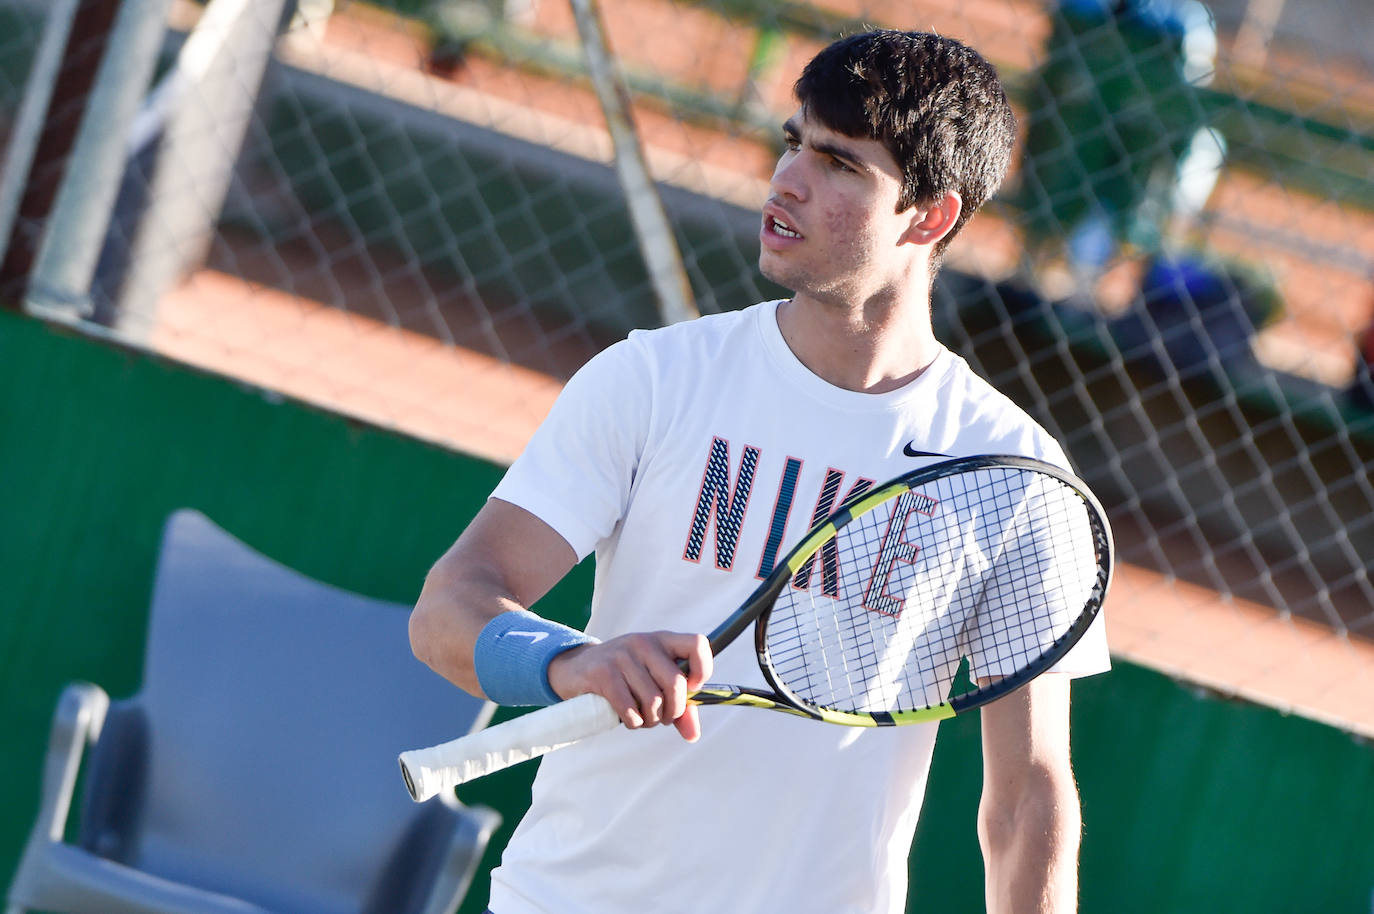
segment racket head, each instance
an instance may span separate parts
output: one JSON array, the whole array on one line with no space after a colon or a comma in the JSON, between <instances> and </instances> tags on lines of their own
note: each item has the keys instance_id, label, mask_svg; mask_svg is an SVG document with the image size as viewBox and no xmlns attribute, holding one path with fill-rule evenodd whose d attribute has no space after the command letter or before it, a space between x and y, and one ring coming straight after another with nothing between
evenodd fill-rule
<instances>
[{"instance_id":1,"label":"racket head","mask_svg":"<svg viewBox=\"0 0 1374 914\"><path fill-rule=\"evenodd\" d=\"M854 726L886 726L942 719L1001 698L1052 667L1081 639L1099 612L1110 583L1114 555L1111 531L1100 503L1076 476L1043 461L1017 456L990 455L949 460L915 470L865 493L812 528L740 610L752 612L759 665L777 696L811 718ZM961 663L968 663L978 678L958 679Z\"/></svg>"}]
</instances>

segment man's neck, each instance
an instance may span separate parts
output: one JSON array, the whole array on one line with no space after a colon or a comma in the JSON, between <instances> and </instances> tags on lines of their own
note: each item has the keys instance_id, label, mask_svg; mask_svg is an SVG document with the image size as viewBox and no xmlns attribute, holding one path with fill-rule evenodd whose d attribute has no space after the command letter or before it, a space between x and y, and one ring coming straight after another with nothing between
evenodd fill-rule
<instances>
[{"instance_id":1,"label":"man's neck","mask_svg":"<svg viewBox=\"0 0 1374 914\"><path fill-rule=\"evenodd\" d=\"M799 295L779 306L777 317L779 328L791 351L810 371L834 386L853 391L878 394L901 388L912 381L932 363L941 348L932 331L928 294L901 301L878 302L872 301L852 305Z\"/></svg>"}]
</instances>

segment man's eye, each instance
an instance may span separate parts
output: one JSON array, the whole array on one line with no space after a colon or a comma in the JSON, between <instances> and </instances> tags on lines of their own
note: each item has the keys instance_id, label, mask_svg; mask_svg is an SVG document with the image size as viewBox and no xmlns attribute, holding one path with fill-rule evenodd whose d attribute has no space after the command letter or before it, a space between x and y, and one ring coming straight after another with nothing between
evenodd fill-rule
<instances>
[{"instance_id":1,"label":"man's eye","mask_svg":"<svg viewBox=\"0 0 1374 914\"><path fill-rule=\"evenodd\" d=\"M800 147L800 141L797 137L787 136L784 140L786 148L792 151L797 151Z\"/></svg>"},{"instance_id":2,"label":"man's eye","mask_svg":"<svg viewBox=\"0 0 1374 914\"><path fill-rule=\"evenodd\" d=\"M842 160L838 159L832 159L831 161L832 167L841 172L852 172L855 170Z\"/></svg>"}]
</instances>

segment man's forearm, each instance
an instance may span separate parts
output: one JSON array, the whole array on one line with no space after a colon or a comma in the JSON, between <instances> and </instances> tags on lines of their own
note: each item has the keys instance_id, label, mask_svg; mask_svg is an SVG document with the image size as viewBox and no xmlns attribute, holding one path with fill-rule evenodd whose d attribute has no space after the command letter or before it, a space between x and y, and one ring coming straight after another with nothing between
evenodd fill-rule
<instances>
[{"instance_id":1,"label":"man's forearm","mask_svg":"<svg viewBox=\"0 0 1374 914\"><path fill-rule=\"evenodd\" d=\"M1028 798L1007 810L984 810L980 818L980 835L987 873L985 887L988 914L1073 914L1077 908L1077 870L1081 828L1081 813L1076 789L1070 783Z\"/></svg>"},{"instance_id":2,"label":"man's forearm","mask_svg":"<svg viewBox=\"0 0 1374 914\"><path fill-rule=\"evenodd\" d=\"M469 582L445 580L431 572L410 619L410 637L412 649L417 658L462 689L484 698L473 667L472 647L485 622L500 612L523 608L507 595L500 594L490 587L475 586Z\"/></svg>"},{"instance_id":3,"label":"man's forearm","mask_svg":"<svg viewBox=\"0 0 1374 914\"><path fill-rule=\"evenodd\" d=\"M411 617L410 638L414 654L441 675L472 694L483 695L473 665L473 646L485 624L501 613L530 607L578 561L574 551L559 534L538 518L523 509L494 498L489 500L457 540L431 568Z\"/></svg>"}]
</instances>

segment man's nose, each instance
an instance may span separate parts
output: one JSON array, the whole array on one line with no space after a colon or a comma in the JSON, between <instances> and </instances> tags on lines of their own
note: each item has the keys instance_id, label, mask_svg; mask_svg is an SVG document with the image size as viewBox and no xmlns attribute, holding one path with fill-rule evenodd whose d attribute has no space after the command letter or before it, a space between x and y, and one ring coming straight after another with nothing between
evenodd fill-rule
<instances>
[{"instance_id":1,"label":"man's nose","mask_svg":"<svg viewBox=\"0 0 1374 914\"><path fill-rule=\"evenodd\" d=\"M770 182L770 186L775 195L789 197L799 200L806 200L808 193L809 184L804 152L790 152L784 154L779 160Z\"/></svg>"}]
</instances>

